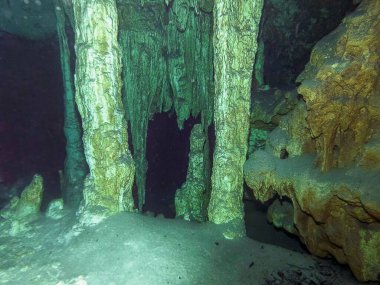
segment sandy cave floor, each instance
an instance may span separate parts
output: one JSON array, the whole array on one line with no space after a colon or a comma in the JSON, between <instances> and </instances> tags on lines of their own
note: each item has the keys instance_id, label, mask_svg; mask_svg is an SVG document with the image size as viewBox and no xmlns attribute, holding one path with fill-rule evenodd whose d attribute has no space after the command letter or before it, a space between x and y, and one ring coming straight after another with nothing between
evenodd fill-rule
<instances>
[{"instance_id":1,"label":"sandy cave floor","mask_svg":"<svg viewBox=\"0 0 380 285\"><path fill-rule=\"evenodd\" d=\"M253 240L247 237L235 240L225 240L221 233L221 228L212 224L199 224L176 219L167 219L137 214L121 213L107 219L92 227L86 228L74 227L75 215L68 211L65 216L58 221L43 217L31 224L31 229L23 235L9 236L0 231L0 284L142 284L299 284L359 284L348 270L328 260L317 259L308 254L304 254ZM0 229L5 227L1 222Z\"/></svg>"}]
</instances>

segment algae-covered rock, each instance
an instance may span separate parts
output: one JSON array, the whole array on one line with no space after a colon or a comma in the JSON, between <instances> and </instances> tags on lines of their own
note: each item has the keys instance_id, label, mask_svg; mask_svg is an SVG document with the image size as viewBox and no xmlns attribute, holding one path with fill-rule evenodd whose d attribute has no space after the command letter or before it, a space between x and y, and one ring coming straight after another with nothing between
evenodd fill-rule
<instances>
[{"instance_id":1,"label":"algae-covered rock","mask_svg":"<svg viewBox=\"0 0 380 285\"><path fill-rule=\"evenodd\" d=\"M43 186L43 178L39 175L35 175L30 183L21 194L20 198L17 203L14 207L14 217L18 218L22 218L28 216L35 215L39 215L40 211L44 187Z\"/></svg>"},{"instance_id":2,"label":"algae-covered rock","mask_svg":"<svg viewBox=\"0 0 380 285\"><path fill-rule=\"evenodd\" d=\"M12 236L16 236L29 230L30 228L29 222L33 221L39 217L44 187L43 184L43 178L39 175L35 174L33 178L29 185L25 188L19 197L15 197L11 200L9 205L0 211L0 216L6 220L2 224L4 232L5 232Z\"/></svg>"},{"instance_id":3,"label":"algae-covered rock","mask_svg":"<svg viewBox=\"0 0 380 285\"><path fill-rule=\"evenodd\" d=\"M243 235L244 231L243 219L243 165L246 158L249 126L251 86L253 66L257 45L257 38L263 2L262 0L250 1L241 0L237 1L227 0L216 0L214 7L214 54L215 88L214 118L216 139L213 163L212 184L212 192L208 212L209 220L217 224L233 224L232 231L239 230L233 235L228 233L229 237ZM235 223L243 225L235 227Z\"/></svg>"},{"instance_id":4,"label":"algae-covered rock","mask_svg":"<svg viewBox=\"0 0 380 285\"><path fill-rule=\"evenodd\" d=\"M115 1L111 0L98 1L94 0L74 0L73 5L75 20L76 51L75 98L82 119L83 133L83 141L86 159L90 172L85 181L84 194L84 208L91 209L98 207L102 208L109 212L114 212L126 210L132 211L134 207L132 195L132 188L134 177L134 163L128 148L127 124L125 120L121 96L121 54L118 43L118 15Z\"/></svg>"},{"instance_id":5,"label":"algae-covered rock","mask_svg":"<svg viewBox=\"0 0 380 285\"><path fill-rule=\"evenodd\" d=\"M208 195L207 190L207 184L205 174L206 159L204 150L206 141L206 135L201 125L199 124L193 126L190 138L190 147L188 171L186 181L177 192L175 197L176 217L182 217L186 220L205 221L207 217L207 201Z\"/></svg>"}]
</instances>

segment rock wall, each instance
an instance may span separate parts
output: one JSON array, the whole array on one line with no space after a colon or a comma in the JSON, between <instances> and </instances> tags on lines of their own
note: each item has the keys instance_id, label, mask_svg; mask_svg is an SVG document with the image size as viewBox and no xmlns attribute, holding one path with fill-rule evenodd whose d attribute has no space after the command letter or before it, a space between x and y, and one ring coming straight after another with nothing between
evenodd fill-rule
<instances>
[{"instance_id":1,"label":"rock wall","mask_svg":"<svg viewBox=\"0 0 380 285\"><path fill-rule=\"evenodd\" d=\"M355 12L345 18L338 28L320 41L313 49L310 60L304 71L297 79L301 84L297 91L302 97L297 107L280 121L279 127L270 133L265 150L256 151L245 165L245 178L255 197L262 201L266 201L278 195L289 197L293 205L293 211L286 205L286 211L281 210L277 201L271 209L271 218L276 224L298 235L312 253L321 256L333 255L340 263L347 263L360 281L380 280L380 192L378 191L380 183L380 139L379 123L380 112L380 1L364 0ZM284 213L291 214L294 225L289 224L289 218L283 218ZM286 150L288 157L282 155Z\"/></svg>"}]
</instances>

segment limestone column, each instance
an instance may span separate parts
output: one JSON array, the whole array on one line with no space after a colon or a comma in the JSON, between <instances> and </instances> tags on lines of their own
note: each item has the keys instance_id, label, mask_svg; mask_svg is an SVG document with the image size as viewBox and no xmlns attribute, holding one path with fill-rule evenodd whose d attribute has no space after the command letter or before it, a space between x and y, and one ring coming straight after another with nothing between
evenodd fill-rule
<instances>
[{"instance_id":1,"label":"limestone column","mask_svg":"<svg viewBox=\"0 0 380 285\"><path fill-rule=\"evenodd\" d=\"M134 163L128 148L127 125L125 120L121 97L121 60L120 51L117 39L118 33L118 15L115 0L73 0L76 42L75 47L77 57L75 81L76 91L76 100L82 120L83 132L83 140L86 158L90 171L86 179L84 193L84 207L88 209L102 208L112 212L133 209L132 187L134 176Z\"/></svg>"},{"instance_id":2,"label":"limestone column","mask_svg":"<svg viewBox=\"0 0 380 285\"><path fill-rule=\"evenodd\" d=\"M88 171L84 154L82 139L81 125L75 102L74 79L72 72L70 63L71 57L68 41L65 29L66 27L66 17L64 7L62 4L61 0L55 0L55 9L57 21L57 31L60 48L60 55L64 89L64 105L65 109L64 116L64 131L66 139L66 153L63 177L62 193L65 203L70 206L77 207L83 198L83 183Z\"/></svg>"},{"instance_id":3,"label":"limestone column","mask_svg":"<svg viewBox=\"0 0 380 285\"><path fill-rule=\"evenodd\" d=\"M243 191L243 164L246 159L249 124L250 98L252 75L255 55L257 48L257 37L263 4L263 0L215 0L214 9L214 53L215 87L214 116L216 140L213 162L212 185L212 192L208 212L210 221L219 224L226 224L225 238L232 238L244 235L243 205L242 201Z\"/></svg>"}]
</instances>

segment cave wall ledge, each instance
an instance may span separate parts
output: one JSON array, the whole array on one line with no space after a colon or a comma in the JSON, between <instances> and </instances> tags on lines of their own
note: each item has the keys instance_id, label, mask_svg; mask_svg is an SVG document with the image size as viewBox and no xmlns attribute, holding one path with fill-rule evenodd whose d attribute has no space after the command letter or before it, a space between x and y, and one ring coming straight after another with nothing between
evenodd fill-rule
<instances>
[{"instance_id":1,"label":"cave wall ledge","mask_svg":"<svg viewBox=\"0 0 380 285\"><path fill-rule=\"evenodd\" d=\"M278 195L290 197L294 211L287 211L292 217L293 225L286 224L282 225L275 216L277 211L271 207L271 218L276 221L276 226L282 227L297 235L313 254L323 257L332 255L341 263L347 263L359 281L379 280L380 268L380 174L380 132L378 128L380 117L380 1L361 1L356 11L346 17L338 28L317 43L312 52L310 61L297 80L301 83L297 91L303 98L295 109L281 119L279 126L270 133L264 150L257 150L245 164L244 170L245 180L257 199L264 202ZM281 155L284 149L290 154L285 160Z\"/></svg>"}]
</instances>

